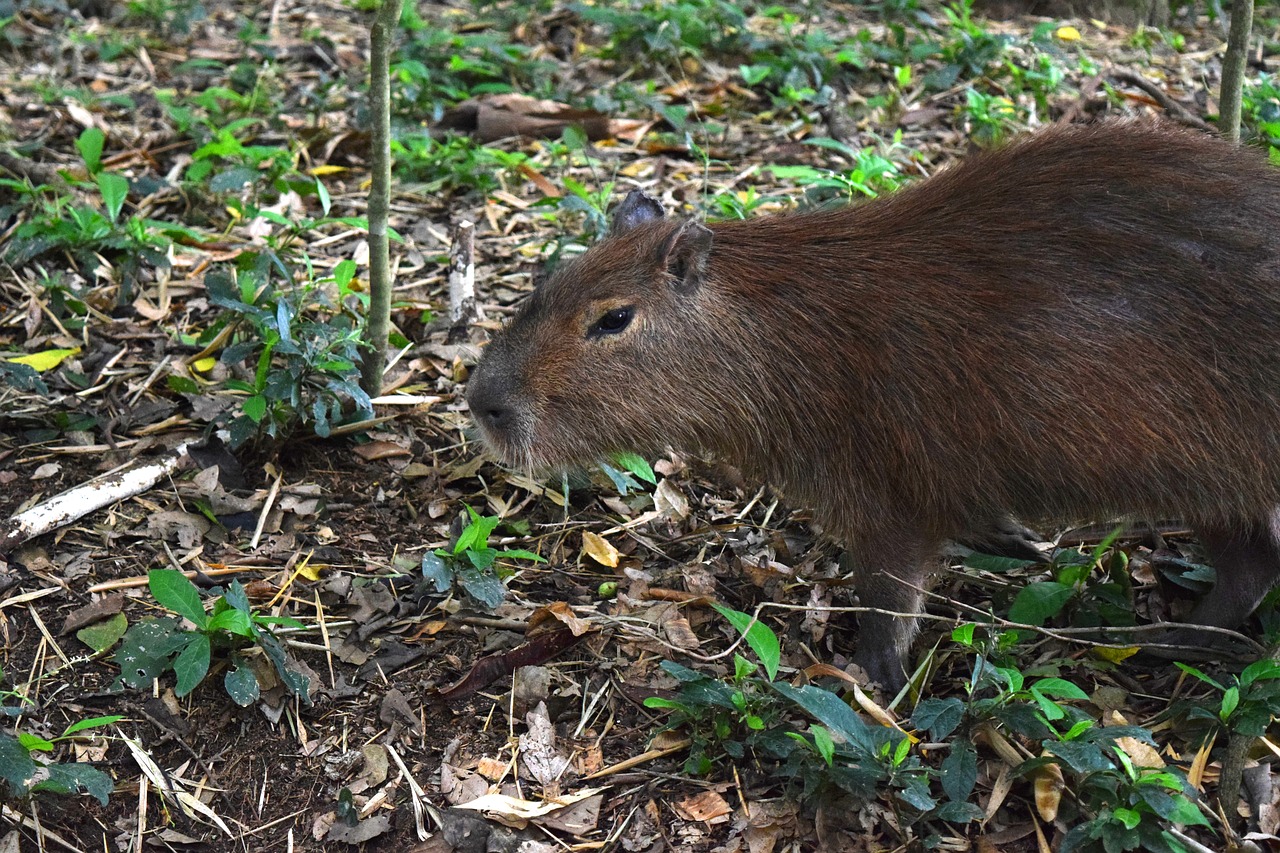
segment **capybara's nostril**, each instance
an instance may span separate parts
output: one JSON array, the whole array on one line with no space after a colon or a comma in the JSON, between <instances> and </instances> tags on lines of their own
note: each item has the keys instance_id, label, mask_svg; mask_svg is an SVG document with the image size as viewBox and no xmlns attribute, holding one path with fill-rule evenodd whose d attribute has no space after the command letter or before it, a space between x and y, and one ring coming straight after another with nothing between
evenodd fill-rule
<instances>
[{"instance_id":1,"label":"capybara's nostril","mask_svg":"<svg viewBox=\"0 0 1280 853\"><path fill-rule=\"evenodd\" d=\"M513 409L495 405L490 405L484 407L475 413L476 417L489 429L500 432L508 429L514 421Z\"/></svg>"}]
</instances>

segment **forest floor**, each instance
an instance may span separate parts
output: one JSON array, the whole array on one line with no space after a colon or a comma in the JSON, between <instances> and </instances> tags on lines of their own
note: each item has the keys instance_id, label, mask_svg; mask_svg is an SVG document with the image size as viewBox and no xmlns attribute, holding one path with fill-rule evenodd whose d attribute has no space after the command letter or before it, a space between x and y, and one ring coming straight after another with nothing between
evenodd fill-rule
<instances>
[{"instance_id":1,"label":"forest floor","mask_svg":"<svg viewBox=\"0 0 1280 853\"><path fill-rule=\"evenodd\" d=\"M1000 650L1027 679L1061 678L1080 690L1022 692L1007 683L1001 706L1052 715L1060 704L1104 727L1126 722L1154 740L1056 773L1032 765L1045 750L1010 716L962 729L976 747L894 740L911 745L823 775L820 734L725 653L739 635L710 603L750 613L765 601L804 606L761 617L780 640L779 681L804 677L853 691L839 677L857 643L854 591L804 512L715 462L675 454L653 461L656 486L617 471L546 483L498 467L480 452L461 395L469 367L550 259L575 252L627 186L644 186L684 214L770 213L801 201L883 191L931 173L978 145L1055 121L1137 114L1197 124L1214 115L1223 34L1211 19L1183 19L1166 31L1028 17L999 22L907 4L759 9L749 16L723 2L428 6L410 17L394 91L399 136L392 220L397 355L367 431L335 426L350 414L345 327L366 275L367 108L364 102L369 16L345 2L0 2L0 360L22 356L35 371L0 374L0 520L112 470L204 440L154 485L0 554L4 710L0 850L1044 850L1094 821L1099 837L1132 823L1126 844L1153 844L1151 836L1224 849L1224 824L1214 813L1224 739L1194 704L1222 697L1172 666L1094 655L1053 635ZM1062 578L1071 558L1051 567L959 559L938 579L917 651L929 663L915 693L850 695L864 721L947 732L921 723L918 700L977 699L966 692L980 646L952 641L952 629L975 614L1007 612L1027 582ZM163 660L144 688L119 684L124 635L173 610L148 573L179 568L215 598L234 580L255 612L300 623L275 627L279 666L265 642L213 632L209 676L182 684L185 662ZM1127 536L1085 559L1074 609L1049 615L1063 623L1103 618L1119 589L1144 620L1169 616L1159 567L1196 555L1187 538ZM476 287L486 320L452 337L447 315L447 256L456 225L475 222ZM23 793L14 744L64 768L78 762L109 775L105 805L89 794ZM496 518L492 544L539 554L543 562L498 555L498 574L454 561L455 543L469 517ZM1184 779L1202 822L1181 811L1153 814L1125 767L1159 767ZM263 346L287 313L328 349L301 357ZM696 705L663 660L709 675L729 705ZM1250 131L1280 119L1275 87L1251 69ZM345 411L299 414L279 386L348 403ZM1254 832L1274 832L1274 796L1253 791ZM258 694L242 704L231 693L240 665L254 672ZM502 99L506 90L570 103L578 112ZM693 708L683 727L653 695ZM1280 30L1265 17L1257 27L1273 47Z\"/></svg>"}]
</instances>

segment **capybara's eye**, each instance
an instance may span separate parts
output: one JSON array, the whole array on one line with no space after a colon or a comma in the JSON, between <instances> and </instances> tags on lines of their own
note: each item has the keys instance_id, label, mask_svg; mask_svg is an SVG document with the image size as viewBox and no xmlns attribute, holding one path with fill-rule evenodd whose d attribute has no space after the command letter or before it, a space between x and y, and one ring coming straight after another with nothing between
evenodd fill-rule
<instances>
[{"instance_id":1,"label":"capybara's eye","mask_svg":"<svg viewBox=\"0 0 1280 853\"><path fill-rule=\"evenodd\" d=\"M626 329L633 319L634 310L631 305L606 311L588 330L588 338L620 333Z\"/></svg>"}]
</instances>

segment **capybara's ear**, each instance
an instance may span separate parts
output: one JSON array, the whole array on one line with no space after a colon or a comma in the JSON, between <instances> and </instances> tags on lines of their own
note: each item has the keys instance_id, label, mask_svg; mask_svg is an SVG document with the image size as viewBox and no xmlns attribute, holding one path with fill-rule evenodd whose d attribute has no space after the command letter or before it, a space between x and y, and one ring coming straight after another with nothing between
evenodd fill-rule
<instances>
[{"instance_id":1,"label":"capybara's ear","mask_svg":"<svg viewBox=\"0 0 1280 853\"><path fill-rule=\"evenodd\" d=\"M611 237L623 234L644 223L661 220L665 214L660 201L640 190L631 190L613 213L610 231Z\"/></svg>"},{"instance_id":2,"label":"capybara's ear","mask_svg":"<svg viewBox=\"0 0 1280 853\"><path fill-rule=\"evenodd\" d=\"M700 287L704 277L713 239L713 232L703 224L695 220L688 220L672 232L664 242L660 252L660 258L667 272L674 278L677 290L682 293L691 293Z\"/></svg>"}]
</instances>

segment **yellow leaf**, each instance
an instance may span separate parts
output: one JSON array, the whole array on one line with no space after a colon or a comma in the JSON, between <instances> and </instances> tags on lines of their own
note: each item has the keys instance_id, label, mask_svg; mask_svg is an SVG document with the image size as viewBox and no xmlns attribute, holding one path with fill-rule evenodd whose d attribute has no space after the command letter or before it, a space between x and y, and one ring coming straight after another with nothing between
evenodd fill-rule
<instances>
[{"instance_id":1,"label":"yellow leaf","mask_svg":"<svg viewBox=\"0 0 1280 853\"><path fill-rule=\"evenodd\" d=\"M307 561L303 565L299 566L297 573L300 576L310 581L317 581L321 579L322 572L330 568L327 564L313 564Z\"/></svg>"},{"instance_id":2,"label":"yellow leaf","mask_svg":"<svg viewBox=\"0 0 1280 853\"><path fill-rule=\"evenodd\" d=\"M1082 38L1080 32L1074 26L1062 26L1056 32L1057 39L1067 42L1071 42L1078 41Z\"/></svg>"},{"instance_id":3,"label":"yellow leaf","mask_svg":"<svg viewBox=\"0 0 1280 853\"><path fill-rule=\"evenodd\" d=\"M56 367L66 359L79 353L80 347L69 349L53 349L7 359L9 362L27 365L38 372L43 372Z\"/></svg>"},{"instance_id":4,"label":"yellow leaf","mask_svg":"<svg viewBox=\"0 0 1280 853\"><path fill-rule=\"evenodd\" d=\"M336 165L320 165L309 170L309 174L315 177L320 177L332 174L348 171L347 167Z\"/></svg>"},{"instance_id":5,"label":"yellow leaf","mask_svg":"<svg viewBox=\"0 0 1280 853\"><path fill-rule=\"evenodd\" d=\"M1136 654L1140 651L1140 647L1113 648L1097 647L1092 650L1093 655L1098 658L1113 663L1118 663Z\"/></svg>"},{"instance_id":6,"label":"yellow leaf","mask_svg":"<svg viewBox=\"0 0 1280 853\"><path fill-rule=\"evenodd\" d=\"M203 372L207 372L213 369L217 362L215 357L211 356L199 359L192 364L192 367L198 371Z\"/></svg>"},{"instance_id":7,"label":"yellow leaf","mask_svg":"<svg viewBox=\"0 0 1280 853\"><path fill-rule=\"evenodd\" d=\"M589 531L583 531L583 551L589 555L593 560L607 567L618 567L619 554L616 548L602 537Z\"/></svg>"},{"instance_id":8,"label":"yellow leaf","mask_svg":"<svg viewBox=\"0 0 1280 853\"><path fill-rule=\"evenodd\" d=\"M1065 784L1062 770L1058 764L1050 763L1041 766L1032 771L1035 803L1037 811L1042 819L1048 823L1052 823L1056 818Z\"/></svg>"}]
</instances>

